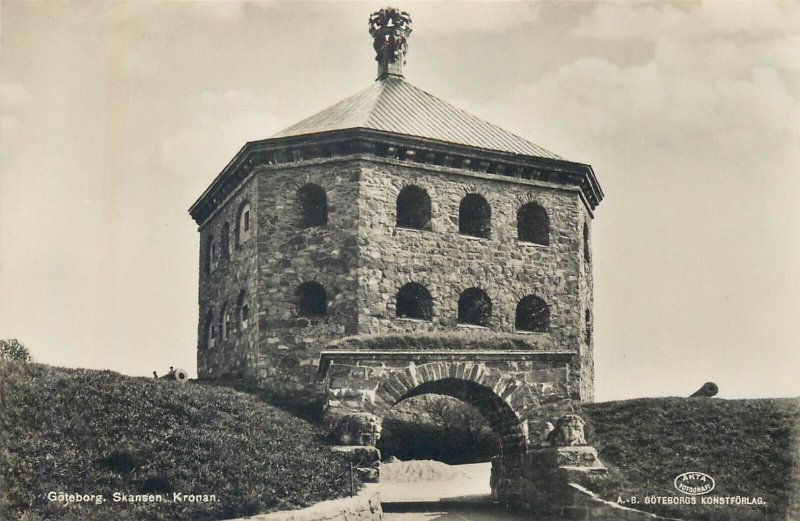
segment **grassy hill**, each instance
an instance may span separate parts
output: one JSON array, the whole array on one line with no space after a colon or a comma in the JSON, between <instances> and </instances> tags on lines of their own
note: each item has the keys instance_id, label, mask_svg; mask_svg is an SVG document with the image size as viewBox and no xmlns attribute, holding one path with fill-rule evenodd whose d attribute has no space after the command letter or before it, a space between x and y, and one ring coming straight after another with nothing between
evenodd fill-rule
<instances>
[{"instance_id":1,"label":"grassy hill","mask_svg":"<svg viewBox=\"0 0 800 521\"><path fill-rule=\"evenodd\" d=\"M0 361L0 519L116 520L221 519L266 511L300 507L349 493L349 468L345 461L318 442L318 433L310 424L243 393L220 387L127 377L108 371L76 370ZM105 503L84 502L67 504L46 499L49 492L103 495ZM160 494L170 501L146 503L112 502L113 492L128 494ZM172 502L173 493L216 495L216 502Z\"/></svg>"},{"instance_id":2,"label":"grassy hill","mask_svg":"<svg viewBox=\"0 0 800 521\"><path fill-rule=\"evenodd\" d=\"M786 512L797 508L800 477L798 422L800 418L800 399L721 400L717 399L652 398L583 405L583 415L587 422L587 440L597 448L604 463L611 467L617 480L602 489L602 495L610 500L638 496L640 503L637 508L684 519L710 521L793 520ZM700 471L716 479L716 488L708 496L728 496L763 497L767 506L643 505L645 496L682 496L673 486L674 477L689 471Z\"/></svg>"}]
</instances>

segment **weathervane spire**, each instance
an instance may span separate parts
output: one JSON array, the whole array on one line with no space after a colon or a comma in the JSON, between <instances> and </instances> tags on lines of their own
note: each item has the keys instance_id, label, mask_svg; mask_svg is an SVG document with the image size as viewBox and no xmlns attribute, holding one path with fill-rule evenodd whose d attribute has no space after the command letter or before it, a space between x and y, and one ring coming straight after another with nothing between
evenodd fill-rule
<instances>
[{"instance_id":1,"label":"weathervane spire","mask_svg":"<svg viewBox=\"0 0 800 521\"><path fill-rule=\"evenodd\" d=\"M403 67L408 49L407 40L412 32L411 21L409 14L396 8L386 7L371 14L369 20L369 33L373 39L373 46L376 52L376 61L378 61L378 80L383 80L391 76L403 78Z\"/></svg>"}]
</instances>

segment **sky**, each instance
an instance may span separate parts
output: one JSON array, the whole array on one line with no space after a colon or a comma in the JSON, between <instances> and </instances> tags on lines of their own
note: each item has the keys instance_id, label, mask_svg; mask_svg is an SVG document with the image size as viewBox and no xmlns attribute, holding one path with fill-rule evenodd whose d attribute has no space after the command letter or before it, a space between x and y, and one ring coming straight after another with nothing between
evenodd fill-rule
<instances>
[{"instance_id":1,"label":"sky","mask_svg":"<svg viewBox=\"0 0 800 521\"><path fill-rule=\"evenodd\" d=\"M721 398L800 396L800 155L800 4L760 2L664 2L392 3L412 14L413 26L405 75L412 84L571 160L591 164L605 193L593 225L595 317L596 399L690 394L708 380L719 384ZM385 4L373 2L4 2L0 3L0 338L20 338L38 362L143 375L183 366L194 376L197 327L198 233L187 209L245 142L263 138L370 85L377 69L367 29L368 15Z\"/></svg>"}]
</instances>

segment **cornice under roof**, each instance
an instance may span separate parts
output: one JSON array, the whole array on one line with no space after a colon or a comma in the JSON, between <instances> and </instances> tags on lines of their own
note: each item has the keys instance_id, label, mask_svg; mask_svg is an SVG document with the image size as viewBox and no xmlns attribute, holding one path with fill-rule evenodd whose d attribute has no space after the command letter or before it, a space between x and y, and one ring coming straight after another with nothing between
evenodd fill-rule
<instances>
[{"instance_id":1,"label":"cornice under roof","mask_svg":"<svg viewBox=\"0 0 800 521\"><path fill-rule=\"evenodd\" d=\"M302 164L306 162L337 158L352 158L367 157L384 158L404 164L466 172L495 176L511 181L541 181L580 188L586 207L591 212L603 198L603 194L590 165L564 160L499 151L371 129L353 128L292 136L271 138L246 144L229 163L192 206L189 211L196 222L201 226L251 174L259 166L276 167Z\"/></svg>"}]
</instances>

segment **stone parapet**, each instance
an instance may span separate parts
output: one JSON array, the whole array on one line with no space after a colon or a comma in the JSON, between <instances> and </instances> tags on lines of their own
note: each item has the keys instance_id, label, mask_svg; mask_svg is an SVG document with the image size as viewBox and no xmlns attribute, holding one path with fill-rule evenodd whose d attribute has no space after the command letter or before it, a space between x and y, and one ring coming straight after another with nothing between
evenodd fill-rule
<instances>
[{"instance_id":1,"label":"stone parapet","mask_svg":"<svg viewBox=\"0 0 800 521\"><path fill-rule=\"evenodd\" d=\"M570 447L560 447L540 449L534 449L527 454L528 462L526 462L525 468L532 473L536 473L544 471L551 471L556 468L588 468L599 467L604 468L599 459L596 449L589 446L572 446Z\"/></svg>"}]
</instances>

